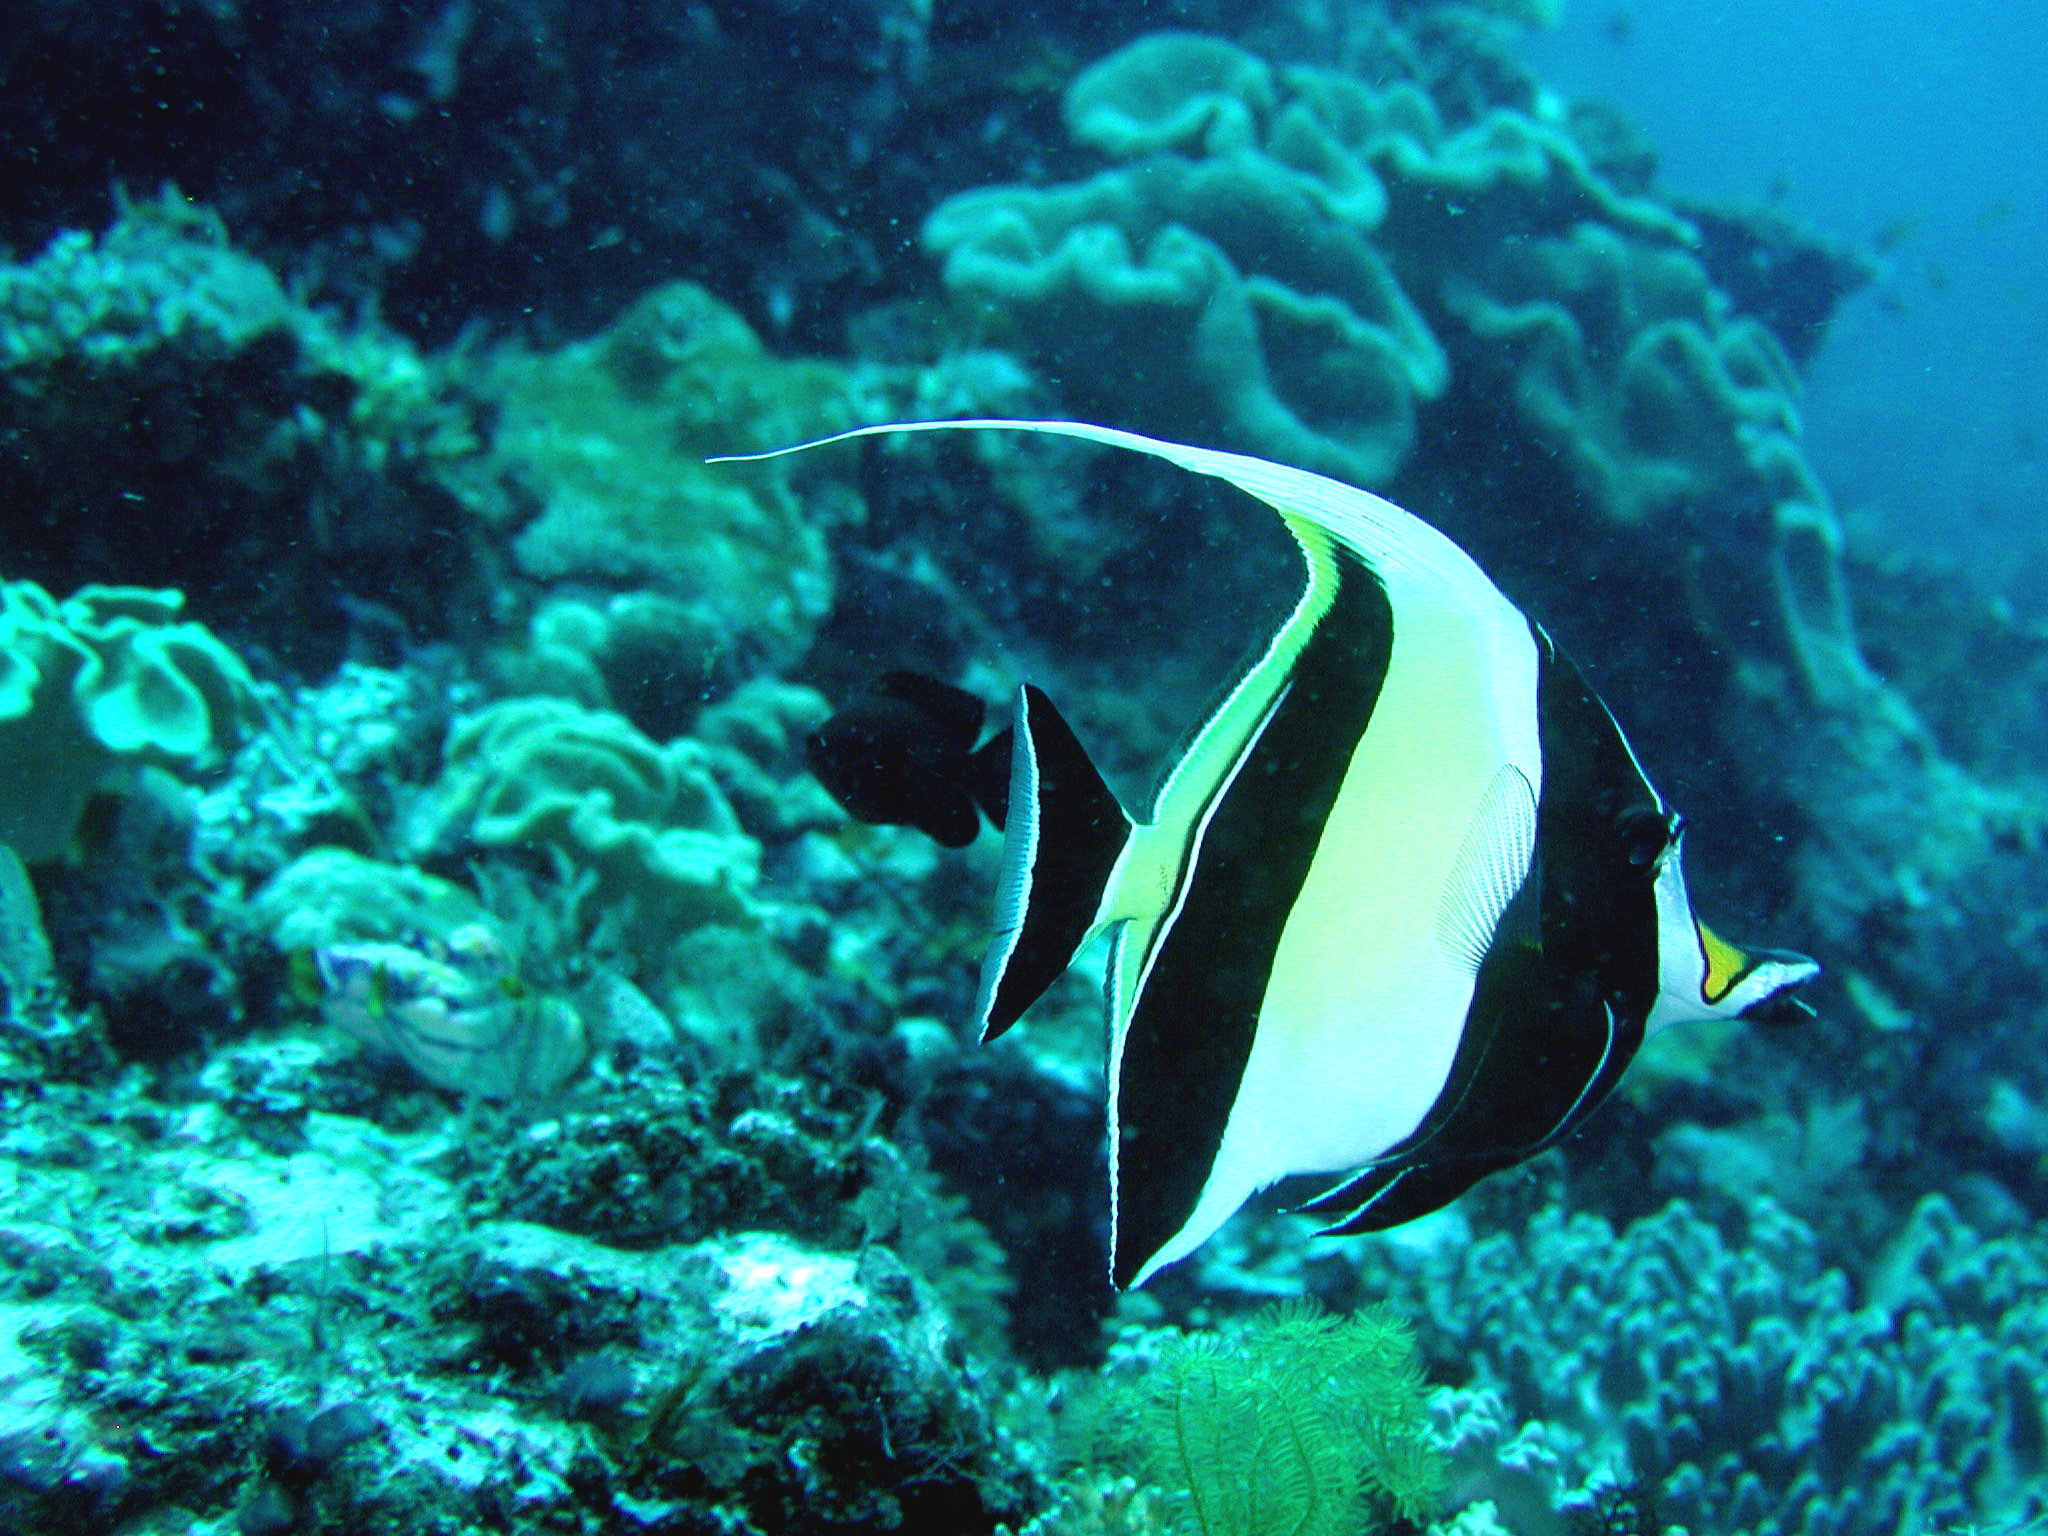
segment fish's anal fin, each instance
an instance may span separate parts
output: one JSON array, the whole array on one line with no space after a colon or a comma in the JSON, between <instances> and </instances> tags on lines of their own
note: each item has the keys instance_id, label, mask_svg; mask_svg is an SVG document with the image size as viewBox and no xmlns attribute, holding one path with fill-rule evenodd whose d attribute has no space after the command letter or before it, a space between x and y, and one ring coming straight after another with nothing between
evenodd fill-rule
<instances>
[{"instance_id":1,"label":"fish's anal fin","mask_svg":"<svg viewBox=\"0 0 2048 1536\"><path fill-rule=\"evenodd\" d=\"M1003 863L997 895L995 935L983 966L976 1012L981 1039L993 1039L1008 1029L1066 969L1082 946L1100 926L1104 891L1131 834L1132 824L1071 729L1042 690L1026 684L1018 696L1012 746Z\"/></svg>"}]
</instances>

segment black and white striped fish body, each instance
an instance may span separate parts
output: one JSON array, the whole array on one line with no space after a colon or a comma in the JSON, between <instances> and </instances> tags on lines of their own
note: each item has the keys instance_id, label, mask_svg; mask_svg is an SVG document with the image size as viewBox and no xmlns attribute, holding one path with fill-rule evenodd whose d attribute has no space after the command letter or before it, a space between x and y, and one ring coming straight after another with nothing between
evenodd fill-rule
<instances>
[{"instance_id":1,"label":"black and white striped fish body","mask_svg":"<svg viewBox=\"0 0 2048 1536\"><path fill-rule=\"evenodd\" d=\"M1651 786L1614 720L1578 671L1450 539L1383 499L1305 471L1083 424L979 422L862 429L863 433L1000 427L1069 436L1143 452L1240 487L1277 511L1303 551L1308 574L1301 600L1165 777L1145 820L1125 813L1048 697L1028 685L1017 696L995 937L984 965L977 1013L984 1038L1010 1028L1095 933L1116 934L1108 979L1115 1283L1134 1286L1196 1249L1252 1194L1292 1175L1348 1175L1310 1206L1341 1232L1382 1228L1419 1216L1563 1136L1608 1095L1648 1032L1685 1019L1780 1014L1817 967L1799 955L1734 950L1694 919L1679 862L1681 823Z\"/></svg>"}]
</instances>

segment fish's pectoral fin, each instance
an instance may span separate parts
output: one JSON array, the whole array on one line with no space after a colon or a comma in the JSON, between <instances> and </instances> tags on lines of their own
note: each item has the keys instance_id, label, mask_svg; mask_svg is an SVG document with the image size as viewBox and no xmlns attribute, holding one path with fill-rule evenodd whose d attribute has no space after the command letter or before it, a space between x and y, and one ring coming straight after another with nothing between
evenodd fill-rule
<instances>
[{"instance_id":1,"label":"fish's pectoral fin","mask_svg":"<svg viewBox=\"0 0 2048 1536\"><path fill-rule=\"evenodd\" d=\"M977 1005L977 1026L984 1041L1004 1033L1065 969L1099 925L1104 893L1133 825L1075 735L1044 692L1026 684L1019 692L1011 748L1003 864L997 894L995 936L983 966Z\"/></svg>"},{"instance_id":2,"label":"fish's pectoral fin","mask_svg":"<svg viewBox=\"0 0 2048 1536\"><path fill-rule=\"evenodd\" d=\"M1511 762L1499 767L1479 802L1456 855L1437 910L1436 933L1440 950L1469 976L1476 978L1495 942L1500 923L1531 870L1537 843L1537 790L1526 775Z\"/></svg>"}]
</instances>

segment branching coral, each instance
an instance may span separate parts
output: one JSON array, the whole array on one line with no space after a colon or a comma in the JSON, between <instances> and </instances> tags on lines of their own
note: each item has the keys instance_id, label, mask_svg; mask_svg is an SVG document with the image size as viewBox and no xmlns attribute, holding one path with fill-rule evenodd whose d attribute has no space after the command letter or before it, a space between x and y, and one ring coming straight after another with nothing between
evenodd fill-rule
<instances>
[{"instance_id":1,"label":"branching coral","mask_svg":"<svg viewBox=\"0 0 2048 1536\"><path fill-rule=\"evenodd\" d=\"M1651 1485L1661 1519L1700 1532L1828 1530L1846 1536L2036 1518L2048 1507L2048 1374L2042 1364L2048 1324L2039 1289L2048 1277L2048 1253L2034 1236L1981 1239L1938 1197L1927 1198L1879 1266L1860 1305L1843 1273L1823 1267L1811 1230L1765 1201L1753 1207L1745 1242L1733 1243L1679 1202L1619 1233L1593 1216L1541 1216L1520 1241L1498 1235L1441 1259L1427 1286L1432 1324L1507 1401L1513 1418L1539 1422L1569 1485L1592 1472Z\"/></svg>"}]
</instances>

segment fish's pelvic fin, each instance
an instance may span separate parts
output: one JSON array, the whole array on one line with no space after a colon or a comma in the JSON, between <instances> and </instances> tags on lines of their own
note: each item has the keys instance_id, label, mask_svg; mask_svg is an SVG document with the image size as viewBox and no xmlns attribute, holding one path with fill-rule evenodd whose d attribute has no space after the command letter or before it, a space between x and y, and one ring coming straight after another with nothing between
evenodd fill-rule
<instances>
[{"instance_id":1,"label":"fish's pelvic fin","mask_svg":"<svg viewBox=\"0 0 2048 1536\"><path fill-rule=\"evenodd\" d=\"M1340 1219L1318 1231L1319 1236L1341 1236L1388 1230L1443 1208L1485 1177L1519 1161L1523 1153L1508 1153L1437 1163L1396 1162L1369 1169L1297 1209L1301 1214L1340 1215Z\"/></svg>"},{"instance_id":2,"label":"fish's pelvic fin","mask_svg":"<svg viewBox=\"0 0 2048 1536\"><path fill-rule=\"evenodd\" d=\"M1132 831L1132 822L1044 691L1026 684L1019 692L1010 757L1003 863L996 903L995 936L983 965L976 1020L984 1041L1006 1031L1071 963L1078 950L1100 926L1104 892Z\"/></svg>"}]
</instances>

